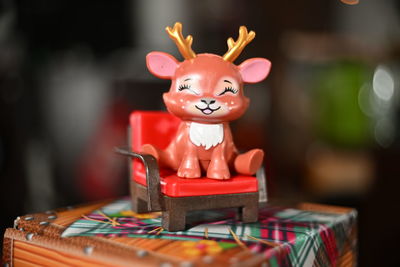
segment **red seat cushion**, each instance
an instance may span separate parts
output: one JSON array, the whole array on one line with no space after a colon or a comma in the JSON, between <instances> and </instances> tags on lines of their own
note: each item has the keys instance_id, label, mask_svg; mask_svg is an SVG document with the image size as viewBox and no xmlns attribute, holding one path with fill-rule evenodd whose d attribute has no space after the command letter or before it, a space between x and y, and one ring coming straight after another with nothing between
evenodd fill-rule
<instances>
[{"instance_id":1,"label":"red seat cushion","mask_svg":"<svg viewBox=\"0 0 400 267\"><path fill-rule=\"evenodd\" d=\"M257 192L258 188L257 179L252 176L237 175L227 180L218 180L206 178L187 179L178 177L175 171L164 169L160 170L161 184L161 190L163 194L173 197L195 196L206 195L244 193ZM164 112L136 111L131 114L130 120L131 130L131 147L133 151L140 151L142 145L149 143L162 148L166 148L176 133L180 120L171 114ZM137 160L133 160L132 169L132 179L146 187L146 179L143 164Z\"/></svg>"},{"instance_id":2,"label":"red seat cushion","mask_svg":"<svg viewBox=\"0 0 400 267\"><path fill-rule=\"evenodd\" d=\"M194 196L207 195L226 194L243 193L258 192L257 178L250 176L237 175L227 180L218 180L206 178L198 178L190 179L178 177L175 172L168 170L160 170L161 182L161 189L162 193L168 196L175 197ZM146 179L143 166L135 169L133 175L136 182L146 187Z\"/></svg>"}]
</instances>

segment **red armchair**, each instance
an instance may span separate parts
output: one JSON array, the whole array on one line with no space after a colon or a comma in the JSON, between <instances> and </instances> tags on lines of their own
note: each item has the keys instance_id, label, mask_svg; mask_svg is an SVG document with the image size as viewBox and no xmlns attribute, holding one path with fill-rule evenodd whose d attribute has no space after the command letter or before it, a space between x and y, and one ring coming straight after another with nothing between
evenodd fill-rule
<instances>
[{"instance_id":1,"label":"red armchair","mask_svg":"<svg viewBox=\"0 0 400 267\"><path fill-rule=\"evenodd\" d=\"M129 150L117 148L117 153L130 157L130 189L132 201L132 208L134 212L143 213L157 211L162 211L162 227L169 231L180 231L185 229L186 215L187 211L223 208L238 208L238 218L247 223L256 222L258 218L258 212L259 202L266 202L266 180L263 168L258 171L256 177L240 175L234 175L230 180L216 180L207 178L187 179L178 177L174 171L167 169L159 169L156 160L153 156L136 152L140 150L142 145L149 143L162 149L166 147L174 136L181 119L165 112L135 111L130 115Z\"/></svg>"}]
</instances>

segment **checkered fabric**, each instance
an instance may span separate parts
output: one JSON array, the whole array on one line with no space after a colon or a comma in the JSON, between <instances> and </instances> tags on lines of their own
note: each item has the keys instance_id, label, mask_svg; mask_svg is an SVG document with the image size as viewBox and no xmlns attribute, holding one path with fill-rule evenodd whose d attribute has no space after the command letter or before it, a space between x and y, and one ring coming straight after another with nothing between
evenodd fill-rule
<instances>
[{"instance_id":1,"label":"checkered fabric","mask_svg":"<svg viewBox=\"0 0 400 267\"><path fill-rule=\"evenodd\" d=\"M177 232L160 231L161 223L160 213L136 214L130 211L130 201L127 197L116 201L97 210L76 221L62 233L62 237L83 236L100 236L109 237L120 236L169 239L188 240L204 239L206 228L208 233L208 238L220 242L236 243L229 229L255 253L261 253L268 259L271 266L335 266L338 258L343 252L345 244L349 244L350 233L355 227L357 215L355 210L344 214L323 212L308 211L290 208L271 206L260 210L258 223L245 224L235 220L235 210L225 210L201 211L191 213L188 217L189 229L185 231ZM355 250L357 245L352 242L350 249Z\"/></svg>"}]
</instances>

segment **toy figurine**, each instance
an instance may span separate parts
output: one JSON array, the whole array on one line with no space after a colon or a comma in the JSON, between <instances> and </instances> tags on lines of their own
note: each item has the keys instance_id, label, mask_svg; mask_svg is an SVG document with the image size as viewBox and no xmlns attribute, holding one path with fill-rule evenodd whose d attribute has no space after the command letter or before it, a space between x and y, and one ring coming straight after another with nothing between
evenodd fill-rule
<instances>
[{"instance_id":1,"label":"toy figurine","mask_svg":"<svg viewBox=\"0 0 400 267\"><path fill-rule=\"evenodd\" d=\"M130 157L131 169L130 189L132 200L132 210L137 213L156 211L162 211L162 228L171 231L180 231L186 229L186 215L188 211L225 208L235 208L239 211L237 218L244 223L257 222L259 203L266 203L266 180L263 167L260 167L263 160L263 150L255 149L239 155L233 142L228 122L240 117L248 107L249 101L243 94L243 83L255 83L261 81L268 75L271 63L267 60L260 58L249 59L237 66L232 63L244 48L255 36L254 32L248 32L244 26L240 27L238 40L228 39L229 51L222 57L212 54L195 54L190 47L192 42L191 35L183 39L181 23L176 23L173 29L167 27L167 31L175 42L186 60L179 62L169 54L161 52L152 52L147 55L147 65L150 71L158 77L173 80L169 92L164 94L164 101L169 112L151 111L135 111L131 113L130 120L129 149L116 149L117 153ZM201 178L202 170L208 177ZM201 179L181 179L186 178L199 178ZM256 177L252 176L256 172Z\"/></svg>"},{"instance_id":2,"label":"toy figurine","mask_svg":"<svg viewBox=\"0 0 400 267\"><path fill-rule=\"evenodd\" d=\"M229 49L222 57L214 54L196 54L191 48L192 36L182 37L182 24L176 23L173 28L167 27L166 29L169 35L174 41L185 60L181 63L169 54L162 52L151 52L146 56L147 66L151 73L162 79L170 79L172 83L169 91L163 95L164 102L169 112L182 120L175 137L164 151L151 144L147 144L142 147L142 152L153 155L161 167L167 167L177 171L178 177L191 178L200 178L203 170L208 178L219 179L230 179L232 170L239 174L252 175L258 170L262 163L264 152L260 149L253 149L243 154L239 154L233 142L232 134L228 123L242 116L249 105L249 100L243 93L243 83L257 83L266 78L270 70L271 64L266 58L251 58L238 65L233 63L245 47L254 39L255 35L253 31L248 32L245 26L240 26L238 39L234 41L231 37L227 41Z\"/></svg>"}]
</instances>

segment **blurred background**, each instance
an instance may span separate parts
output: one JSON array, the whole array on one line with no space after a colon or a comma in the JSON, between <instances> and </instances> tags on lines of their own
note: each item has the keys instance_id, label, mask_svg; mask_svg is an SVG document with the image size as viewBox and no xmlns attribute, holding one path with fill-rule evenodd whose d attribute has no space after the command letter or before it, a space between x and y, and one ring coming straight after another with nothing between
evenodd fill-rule
<instances>
[{"instance_id":1,"label":"blurred background","mask_svg":"<svg viewBox=\"0 0 400 267\"><path fill-rule=\"evenodd\" d=\"M258 35L237 60L237 64L250 57L266 57L272 61L272 72L265 82L247 86L245 93L251 100L251 105L245 116L232 124L237 145L243 149L258 147L265 149L270 198L286 201L310 201L355 207L359 212L359 266L396 266L397 243L400 238L398 218L400 198L400 87L400 1L363 0L251 1L227 0L213 1L161 0L87 1L47 0L27 1L0 0L0 181L1 233L19 215L78 203L128 194L128 174L125 160L111 153L113 146L125 144L129 112L136 109L151 110L164 109L161 96L169 87L169 82L155 78L145 68L145 55L152 50L164 51L182 59L173 43L163 29L177 21L184 23L183 32L194 36L193 51L225 54L227 37L237 37L239 25L245 25Z\"/></svg>"}]
</instances>

